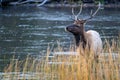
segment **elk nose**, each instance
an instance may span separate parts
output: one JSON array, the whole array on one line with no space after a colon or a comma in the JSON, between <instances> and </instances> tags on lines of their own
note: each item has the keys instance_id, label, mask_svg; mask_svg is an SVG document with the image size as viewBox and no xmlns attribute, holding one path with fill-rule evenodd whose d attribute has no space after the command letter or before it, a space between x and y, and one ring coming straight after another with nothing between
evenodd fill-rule
<instances>
[{"instance_id":1,"label":"elk nose","mask_svg":"<svg viewBox=\"0 0 120 80\"><path fill-rule=\"evenodd\" d=\"M70 31L68 26L67 28L66 26L65 31Z\"/></svg>"},{"instance_id":2,"label":"elk nose","mask_svg":"<svg viewBox=\"0 0 120 80\"><path fill-rule=\"evenodd\" d=\"M68 26L67 28L66 26L66 31L70 31L74 28Z\"/></svg>"},{"instance_id":3,"label":"elk nose","mask_svg":"<svg viewBox=\"0 0 120 80\"><path fill-rule=\"evenodd\" d=\"M67 28L66 26L65 31L68 31L68 27Z\"/></svg>"}]
</instances>

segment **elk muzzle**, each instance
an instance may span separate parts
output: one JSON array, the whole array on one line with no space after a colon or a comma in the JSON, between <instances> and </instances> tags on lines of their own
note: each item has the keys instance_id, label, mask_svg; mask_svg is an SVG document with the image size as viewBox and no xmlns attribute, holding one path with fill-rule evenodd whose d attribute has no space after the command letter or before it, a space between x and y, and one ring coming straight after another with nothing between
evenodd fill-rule
<instances>
[{"instance_id":1,"label":"elk muzzle","mask_svg":"<svg viewBox=\"0 0 120 80\"><path fill-rule=\"evenodd\" d=\"M74 34L78 34L80 30L79 31L79 26L78 26L74 24L67 26L66 29L67 31L73 33Z\"/></svg>"}]
</instances>

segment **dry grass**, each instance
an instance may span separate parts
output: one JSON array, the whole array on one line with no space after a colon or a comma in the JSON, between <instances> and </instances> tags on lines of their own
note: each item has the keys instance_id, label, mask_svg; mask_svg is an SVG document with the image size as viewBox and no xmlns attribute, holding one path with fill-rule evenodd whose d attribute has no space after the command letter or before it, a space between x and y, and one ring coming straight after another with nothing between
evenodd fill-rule
<instances>
[{"instance_id":1,"label":"dry grass","mask_svg":"<svg viewBox=\"0 0 120 80\"><path fill-rule=\"evenodd\" d=\"M118 42L113 41L112 45L110 47L110 45L107 41L106 43L103 52L107 52L108 53L101 54L98 60L99 61L93 60L95 59L91 56L93 55L85 56L78 55L66 56L63 55L59 56L54 56L54 57L50 59L49 56L50 52L51 53L49 49L47 51L47 57L39 60L40 59L35 59L28 56L25 60L19 61L20 60L15 60L11 61L11 63L5 68L5 72L3 75L3 80L27 80L25 79L32 80L119 80L120 76L119 70L120 70L119 64L120 60L120 46L116 43ZM63 50L62 49L60 46L59 46L57 50L58 52ZM73 51L75 49L70 49L70 51ZM88 52L87 50L86 52Z\"/></svg>"}]
</instances>

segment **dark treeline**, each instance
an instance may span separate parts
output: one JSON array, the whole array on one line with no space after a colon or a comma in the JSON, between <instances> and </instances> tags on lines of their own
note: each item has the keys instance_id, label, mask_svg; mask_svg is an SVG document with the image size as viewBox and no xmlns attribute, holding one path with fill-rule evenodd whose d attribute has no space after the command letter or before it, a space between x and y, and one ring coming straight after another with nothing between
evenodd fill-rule
<instances>
[{"instance_id":1,"label":"dark treeline","mask_svg":"<svg viewBox=\"0 0 120 80\"><path fill-rule=\"evenodd\" d=\"M67 4L72 3L76 3L80 2L85 3L95 3L100 2L104 4L119 4L120 2L120 0L47 0L47 3L55 3L53 2L59 3L63 3ZM5 6L9 5L9 3L14 2L21 2L32 3L30 2L35 3L37 2L38 3L41 3L46 0L0 0L0 5Z\"/></svg>"}]
</instances>

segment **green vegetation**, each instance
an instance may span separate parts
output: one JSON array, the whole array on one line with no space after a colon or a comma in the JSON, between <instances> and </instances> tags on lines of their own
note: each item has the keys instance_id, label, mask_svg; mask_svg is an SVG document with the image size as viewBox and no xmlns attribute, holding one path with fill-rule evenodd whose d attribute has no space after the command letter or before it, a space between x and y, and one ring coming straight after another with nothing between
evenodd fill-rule
<instances>
[{"instance_id":1,"label":"green vegetation","mask_svg":"<svg viewBox=\"0 0 120 80\"><path fill-rule=\"evenodd\" d=\"M112 45L111 43L111 47L107 40L103 52L107 52L100 55L97 62L94 59L92 55L90 52L91 55L87 56L88 55L83 56L79 55L64 56L64 55L59 56L55 56L51 58L49 56L50 52L51 53L49 49L47 51L47 57L45 58L40 59L36 59L32 58L29 56L24 60L20 61L19 60L15 60L11 61L9 65L5 68L3 76L3 80L9 79L10 80L27 80L25 79L32 80L69 80L67 79L72 80L119 80L120 76L119 70L120 70L119 64L120 58L120 47L113 39ZM63 51L62 50L62 49L59 45L58 49L55 49L59 52ZM74 51L74 49L72 48L70 48L70 51ZM87 52L89 51L85 51ZM86 54L88 53L84 53ZM114 53L115 52L117 53Z\"/></svg>"}]
</instances>

